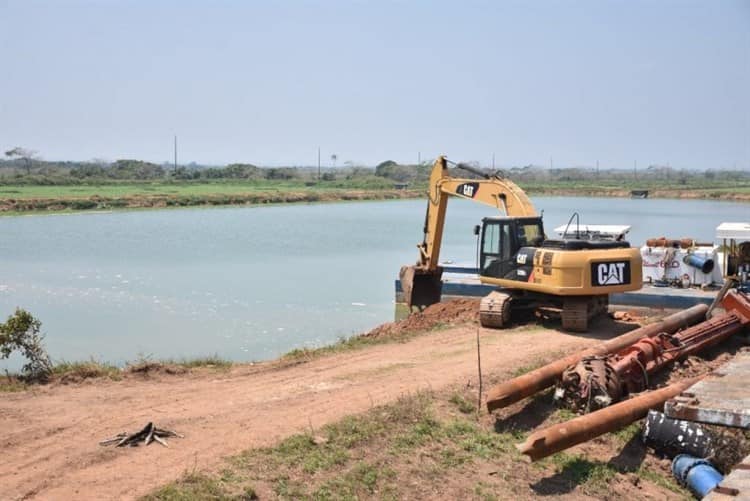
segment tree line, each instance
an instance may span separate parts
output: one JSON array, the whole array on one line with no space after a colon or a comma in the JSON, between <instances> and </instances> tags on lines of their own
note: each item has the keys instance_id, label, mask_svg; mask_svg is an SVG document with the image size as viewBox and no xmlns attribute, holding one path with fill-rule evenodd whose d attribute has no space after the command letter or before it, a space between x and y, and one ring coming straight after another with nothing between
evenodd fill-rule
<instances>
[{"instance_id":1,"label":"tree line","mask_svg":"<svg viewBox=\"0 0 750 501\"><path fill-rule=\"evenodd\" d=\"M343 167L318 169L314 167L264 167L246 163L232 163L224 166L180 165L160 164L134 159L122 159L111 162L102 160L80 161L47 161L40 159L35 151L19 147L5 152L5 158L0 159L0 184L82 184L130 181L139 182L172 181L191 182L231 180L260 181L286 181L325 182L355 180L379 180L403 184L422 185L428 180L432 165L430 161L417 164L401 164L392 160L383 161L374 167L354 166L349 162ZM601 169L589 167L551 168L529 165L501 170L494 170L474 164L473 166L491 175L495 174L521 182L537 184L584 183L611 182L621 184L664 181L672 185L704 183L711 184L739 181L750 182L750 172L738 170L712 169L700 171L674 168L662 165L652 165L642 169ZM459 177L473 177L468 172L460 171Z\"/></svg>"}]
</instances>

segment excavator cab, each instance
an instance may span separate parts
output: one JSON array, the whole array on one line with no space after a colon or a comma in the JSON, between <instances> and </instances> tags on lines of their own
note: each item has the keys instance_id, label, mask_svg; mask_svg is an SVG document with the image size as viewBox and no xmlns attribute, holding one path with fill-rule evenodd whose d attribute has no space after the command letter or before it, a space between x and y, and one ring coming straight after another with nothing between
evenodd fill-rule
<instances>
[{"instance_id":1,"label":"excavator cab","mask_svg":"<svg viewBox=\"0 0 750 501\"><path fill-rule=\"evenodd\" d=\"M533 265L533 248L526 253L523 248L540 246L544 238L544 231L542 217L490 217L482 219L479 265L480 275L487 277L528 281Z\"/></svg>"}]
</instances>

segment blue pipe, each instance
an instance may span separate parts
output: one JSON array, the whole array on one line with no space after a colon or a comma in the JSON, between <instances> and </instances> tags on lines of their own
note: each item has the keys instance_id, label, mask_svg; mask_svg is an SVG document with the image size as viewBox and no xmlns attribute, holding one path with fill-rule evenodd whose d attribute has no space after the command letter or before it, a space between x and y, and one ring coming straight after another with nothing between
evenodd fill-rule
<instances>
[{"instance_id":1,"label":"blue pipe","mask_svg":"<svg viewBox=\"0 0 750 501\"><path fill-rule=\"evenodd\" d=\"M714 267L714 263L713 259L707 258L702 258L693 254L688 254L683 258L683 262L689 265L701 270L705 274L710 273Z\"/></svg>"},{"instance_id":2,"label":"blue pipe","mask_svg":"<svg viewBox=\"0 0 750 501\"><path fill-rule=\"evenodd\" d=\"M685 454L680 454L673 459L672 466L672 471L674 475L680 483L687 486L699 500L705 496L723 480L722 474L714 468L712 464L706 460Z\"/></svg>"}]
</instances>

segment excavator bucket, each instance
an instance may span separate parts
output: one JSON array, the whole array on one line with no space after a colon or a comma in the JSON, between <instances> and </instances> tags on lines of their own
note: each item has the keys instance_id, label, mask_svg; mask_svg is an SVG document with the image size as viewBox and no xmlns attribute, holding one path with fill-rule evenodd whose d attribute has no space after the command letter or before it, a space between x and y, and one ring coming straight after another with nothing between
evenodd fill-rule
<instances>
[{"instance_id":1,"label":"excavator bucket","mask_svg":"<svg viewBox=\"0 0 750 501\"><path fill-rule=\"evenodd\" d=\"M415 306L421 310L430 305L440 302L441 298L442 280L442 267L432 271L420 269L414 266L403 266L400 271L399 277L404 295L405 301L410 310Z\"/></svg>"}]
</instances>

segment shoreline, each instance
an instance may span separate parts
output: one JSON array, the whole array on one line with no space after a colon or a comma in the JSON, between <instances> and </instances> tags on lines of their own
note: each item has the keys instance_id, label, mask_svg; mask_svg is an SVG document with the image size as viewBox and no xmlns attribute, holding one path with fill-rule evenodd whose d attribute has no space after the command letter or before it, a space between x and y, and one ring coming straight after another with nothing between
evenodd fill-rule
<instances>
[{"instance_id":1,"label":"shoreline","mask_svg":"<svg viewBox=\"0 0 750 501\"><path fill-rule=\"evenodd\" d=\"M350 190L330 191L291 191L287 193L259 192L251 192L239 194L226 194L220 193L197 196L193 195L132 195L120 197L105 197L99 196L81 197L0 199L0 216L12 216L28 214L58 214L94 212L108 212L143 209L155 209L215 207L234 207L338 202L410 199L419 198L422 193L412 190Z\"/></svg>"},{"instance_id":2,"label":"shoreline","mask_svg":"<svg viewBox=\"0 0 750 501\"><path fill-rule=\"evenodd\" d=\"M420 199L424 197L423 190L337 189L323 191L255 192L228 194L220 193L201 195L170 195L166 194L144 195L137 194L118 197L95 196L81 197L34 198L0 198L0 216L14 216L32 214L62 214L95 213L134 210L221 207L240 207L310 203ZM750 193L728 191L706 188L681 190L649 190L649 199L703 200L750 203ZM587 188L576 189L566 188L538 188L530 187L525 190L529 196L587 197L598 198L630 198L630 191L623 189L604 190Z\"/></svg>"},{"instance_id":3,"label":"shoreline","mask_svg":"<svg viewBox=\"0 0 750 501\"><path fill-rule=\"evenodd\" d=\"M343 353L348 353L378 345L405 342L419 336L438 331L475 319L474 311L479 303L473 298L461 298L438 305L424 312L416 313L408 317L379 324L369 329L331 343L313 347L294 348L275 357L268 359L245 361L236 361L223 358L216 354L183 358L140 358L128 361L121 365L94 359L87 359L70 361L62 359L54 361L47 381L26 381L19 372L5 371L5 376L0 376L0 394L29 390L34 388L60 384L80 383L86 380L104 380L119 381L129 377L153 374L184 375L197 370L229 371L233 369L271 367L280 368L307 363L325 356Z\"/></svg>"},{"instance_id":4,"label":"shoreline","mask_svg":"<svg viewBox=\"0 0 750 501\"><path fill-rule=\"evenodd\" d=\"M0 401L0 412L9 419L0 436L7 449L0 473L10 480L4 491L14 498L42 499L74 497L82 492L96 498L201 499L212 493L228 497L242 491L265 499L292 492L296 498L315 497L315 493L352 494L368 499L376 492L392 492L394 497L428 498L434 492L433 475L437 472L453 486L447 497L458 497L478 485L503 497L521 489L525 497L536 497L545 482L562 478L568 487L558 495L599 495L612 490L626 499L647 491L655 498L676 499L683 493L660 461L624 446L641 430L638 424L531 467L513 446L536 428L567 419L547 398L521 402L493 415L477 408L476 315L464 307L445 309L426 318L384 324L368 333L369 342L337 351L301 351L269 363L206 367L174 372L149 365L123 378L72 379L5 395ZM480 330L483 354L490 363L484 375L489 382L506 379L567 353L582 349L599 339L631 329L635 326L602 317L590 337L575 336L547 326L521 324L505 330ZM130 450L101 447L97 441L122 431L140 429L147 420L183 435L164 448L154 444ZM607 476L593 478L560 473L583 461L592 468L606 468ZM638 460L638 470L608 466L615 449ZM514 474L486 475L498 470L498 464L508 465ZM515 350L502 349L509 344L519 347ZM638 483L626 481L638 475ZM161 467L152 468L156 457Z\"/></svg>"}]
</instances>

